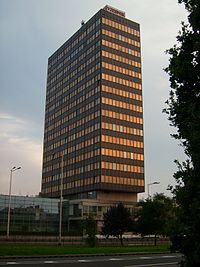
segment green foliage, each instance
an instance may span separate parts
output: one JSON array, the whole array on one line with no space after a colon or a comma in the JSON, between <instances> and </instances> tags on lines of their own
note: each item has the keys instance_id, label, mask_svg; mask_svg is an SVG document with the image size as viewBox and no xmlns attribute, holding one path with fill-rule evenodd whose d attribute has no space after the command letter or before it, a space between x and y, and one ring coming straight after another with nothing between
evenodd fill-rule
<instances>
[{"instance_id":1,"label":"green foliage","mask_svg":"<svg viewBox=\"0 0 200 267\"><path fill-rule=\"evenodd\" d=\"M116 206L110 207L110 208L103 216L103 221L102 234L106 236L108 238L109 236L113 236L118 238L120 240L122 247L123 245L123 235L126 231L130 231L132 225L132 221L130 213L128 209L124 207L125 206L121 203L120 203Z\"/></svg>"},{"instance_id":2,"label":"green foliage","mask_svg":"<svg viewBox=\"0 0 200 267\"><path fill-rule=\"evenodd\" d=\"M189 159L181 165L177 160L178 171L174 175L178 185L172 189L176 200L177 207L177 223L174 229L174 234L171 239L178 240L178 247L185 257L182 266L200 266L200 177L200 0L178 0L179 3L184 3L189 13L188 17L189 25L182 24L182 30L177 37L177 45L167 51L170 55L169 66L165 69L169 75L171 88L169 100L166 102L168 106L165 111L168 115L172 125L177 127L177 134L172 136L181 141L185 152Z\"/></svg>"},{"instance_id":3,"label":"green foliage","mask_svg":"<svg viewBox=\"0 0 200 267\"><path fill-rule=\"evenodd\" d=\"M169 119L173 126L177 127L177 133L174 137L181 140L186 153L191 159L193 166L199 170L200 152L199 154L200 140L200 90L200 35L199 30L194 32L191 28L182 23L182 32L179 33L177 40L179 45L176 45L167 51L171 56L169 65L166 69L170 77L171 90L169 100L167 101L168 107L165 111L169 114ZM200 4L198 0L198 9L200 9Z\"/></svg>"},{"instance_id":4,"label":"green foliage","mask_svg":"<svg viewBox=\"0 0 200 267\"><path fill-rule=\"evenodd\" d=\"M95 219L91 216L89 216L89 217L85 219L83 223L83 227L85 231L86 236L87 234L86 242L90 247L94 247L96 245L96 241L97 227Z\"/></svg>"},{"instance_id":5,"label":"green foliage","mask_svg":"<svg viewBox=\"0 0 200 267\"><path fill-rule=\"evenodd\" d=\"M162 194L156 194L153 198L149 198L144 201L140 201L138 204L138 208L136 224L136 231L144 236L145 235L155 235L155 246L156 244L156 236L159 235L169 236L173 223L175 219L175 210L173 201L171 198L167 197Z\"/></svg>"}]
</instances>

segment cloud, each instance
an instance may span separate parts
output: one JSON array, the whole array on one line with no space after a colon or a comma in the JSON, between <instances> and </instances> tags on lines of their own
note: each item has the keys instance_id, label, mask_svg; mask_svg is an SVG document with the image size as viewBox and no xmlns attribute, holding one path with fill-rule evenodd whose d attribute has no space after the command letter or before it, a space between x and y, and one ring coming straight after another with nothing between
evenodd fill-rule
<instances>
[{"instance_id":1,"label":"cloud","mask_svg":"<svg viewBox=\"0 0 200 267\"><path fill-rule=\"evenodd\" d=\"M12 194L17 194L23 194L22 195L38 193L40 189L41 173L41 165L42 145L41 140L31 137L24 137L23 133L27 132L28 128L30 133L33 126L33 124L31 121L27 121L22 118L16 117L12 114L0 113L0 126L2 130L0 134L0 145L1 149L0 160L0 183L1 193L8 194L9 177L10 169L14 166L21 166L22 169L14 173L13 186Z\"/></svg>"}]
</instances>

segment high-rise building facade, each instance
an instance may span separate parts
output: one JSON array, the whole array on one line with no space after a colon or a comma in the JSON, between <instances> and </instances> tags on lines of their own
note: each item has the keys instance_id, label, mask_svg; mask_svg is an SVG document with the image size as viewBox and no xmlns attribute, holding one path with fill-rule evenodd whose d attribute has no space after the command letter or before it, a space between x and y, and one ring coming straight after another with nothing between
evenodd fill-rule
<instances>
[{"instance_id":1,"label":"high-rise building facade","mask_svg":"<svg viewBox=\"0 0 200 267\"><path fill-rule=\"evenodd\" d=\"M85 199L90 198L102 201L136 201L138 192L144 192L144 159L143 126L142 90L141 67L140 38L140 31L139 24L127 19L125 13L110 6L106 6L94 15L87 23L83 22L81 28L68 40L49 58L48 63L44 139L42 185L42 196L55 198L60 196L61 182L63 186L63 197L70 199Z\"/></svg>"}]
</instances>

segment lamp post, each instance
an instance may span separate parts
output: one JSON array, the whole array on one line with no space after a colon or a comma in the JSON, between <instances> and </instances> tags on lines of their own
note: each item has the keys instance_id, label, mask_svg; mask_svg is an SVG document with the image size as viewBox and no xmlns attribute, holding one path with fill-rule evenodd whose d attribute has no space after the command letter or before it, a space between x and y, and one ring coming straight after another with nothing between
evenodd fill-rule
<instances>
[{"instance_id":1,"label":"lamp post","mask_svg":"<svg viewBox=\"0 0 200 267\"><path fill-rule=\"evenodd\" d=\"M7 239L9 239L10 227L10 218L11 202L11 197L12 181L12 174L13 172L18 170L22 168L20 167L13 167L10 171L10 179L9 194L9 202L8 209L7 224Z\"/></svg>"},{"instance_id":2,"label":"lamp post","mask_svg":"<svg viewBox=\"0 0 200 267\"><path fill-rule=\"evenodd\" d=\"M61 170L60 185L60 209L59 224L59 240L58 244L61 245L62 243L62 200L63 196L62 198L63 192L63 176L64 160L64 153L62 153L61 156Z\"/></svg>"},{"instance_id":3,"label":"lamp post","mask_svg":"<svg viewBox=\"0 0 200 267\"><path fill-rule=\"evenodd\" d=\"M52 154L52 158L51 171L52 172L51 179L51 198L52 196L53 190L52 192L53 183L54 169L54 163L53 165L54 161L55 153Z\"/></svg>"},{"instance_id":4,"label":"lamp post","mask_svg":"<svg viewBox=\"0 0 200 267\"><path fill-rule=\"evenodd\" d=\"M147 183L148 196L148 200L150 198L149 187L152 185L160 184L161 183L156 181L148 184Z\"/></svg>"}]
</instances>

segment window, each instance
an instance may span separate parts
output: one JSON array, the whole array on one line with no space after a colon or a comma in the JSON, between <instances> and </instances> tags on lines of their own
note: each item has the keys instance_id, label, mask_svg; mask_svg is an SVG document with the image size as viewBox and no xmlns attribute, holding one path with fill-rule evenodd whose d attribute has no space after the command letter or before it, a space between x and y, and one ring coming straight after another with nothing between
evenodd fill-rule
<instances>
[{"instance_id":1,"label":"window","mask_svg":"<svg viewBox=\"0 0 200 267\"><path fill-rule=\"evenodd\" d=\"M116 170L116 163L113 163L112 165L112 169L115 170Z\"/></svg>"}]
</instances>

